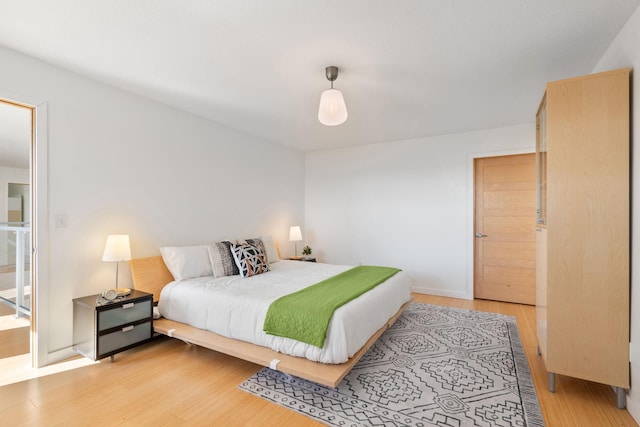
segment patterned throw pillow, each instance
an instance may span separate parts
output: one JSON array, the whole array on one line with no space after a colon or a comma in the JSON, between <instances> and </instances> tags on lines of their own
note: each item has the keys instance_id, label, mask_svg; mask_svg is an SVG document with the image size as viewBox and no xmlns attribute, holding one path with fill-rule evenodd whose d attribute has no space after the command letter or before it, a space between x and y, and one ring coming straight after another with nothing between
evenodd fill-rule
<instances>
[{"instance_id":1,"label":"patterned throw pillow","mask_svg":"<svg viewBox=\"0 0 640 427\"><path fill-rule=\"evenodd\" d=\"M255 246L248 243L240 243L236 244L231 244L231 249L234 259L242 277L248 277L269 271L269 265L265 253L259 246Z\"/></svg>"},{"instance_id":2,"label":"patterned throw pillow","mask_svg":"<svg viewBox=\"0 0 640 427\"><path fill-rule=\"evenodd\" d=\"M223 241L223 242L209 243L207 247L214 277L216 278L241 274L240 273L232 254L231 247L232 243L228 241Z\"/></svg>"},{"instance_id":3,"label":"patterned throw pillow","mask_svg":"<svg viewBox=\"0 0 640 427\"><path fill-rule=\"evenodd\" d=\"M264 243L261 238L254 238L250 239L246 239L244 242L253 246L257 247L261 250L265 257L267 261L268 264L270 262L269 261L266 249Z\"/></svg>"}]
</instances>

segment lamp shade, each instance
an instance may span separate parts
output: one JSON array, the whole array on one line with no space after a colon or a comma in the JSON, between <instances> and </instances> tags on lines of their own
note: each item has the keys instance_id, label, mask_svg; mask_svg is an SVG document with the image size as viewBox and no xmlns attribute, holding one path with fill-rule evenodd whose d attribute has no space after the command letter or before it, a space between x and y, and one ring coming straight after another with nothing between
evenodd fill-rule
<instances>
[{"instance_id":1,"label":"lamp shade","mask_svg":"<svg viewBox=\"0 0 640 427\"><path fill-rule=\"evenodd\" d=\"M289 240L292 241L302 241L301 229L300 226L292 226L290 229L290 233Z\"/></svg>"},{"instance_id":2,"label":"lamp shade","mask_svg":"<svg viewBox=\"0 0 640 427\"><path fill-rule=\"evenodd\" d=\"M102 261L112 262L125 261L131 260L131 254L129 236L127 235L108 235L102 259Z\"/></svg>"},{"instance_id":3,"label":"lamp shade","mask_svg":"<svg viewBox=\"0 0 640 427\"><path fill-rule=\"evenodd\" d=\"M346 106L342 92L337 89L331 88L322 92L319 105L318 118L323 125L330 126L336 126L342 124L347 120L348 114Z\"/></svg>"}]
</instances>

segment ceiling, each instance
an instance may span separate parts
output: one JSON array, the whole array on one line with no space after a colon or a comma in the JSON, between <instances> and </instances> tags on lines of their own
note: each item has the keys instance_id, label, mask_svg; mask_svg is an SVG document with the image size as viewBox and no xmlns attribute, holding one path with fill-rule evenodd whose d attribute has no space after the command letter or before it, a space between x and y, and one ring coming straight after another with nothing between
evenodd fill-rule
<instances>
[{"instance_id":1,"label":"ceiling","mask_svg":"<svg viewBox=\"0 0 640 427\"><path fill-rule=\"evenodd\" d=\"M304 151L308 151L429 136L532 122L546 81L589 73L639 4L640 0L320 0L192 0L186 1L164 0L34 0L0 1L0 44L12 49L146 97L183 109L262 139ZM320 93L329 86L323 71L330 64L341 69L334 86L343 92L350 115L346 123L336 127L325 127L316 120Z\"/></svg>"}]
</instances>

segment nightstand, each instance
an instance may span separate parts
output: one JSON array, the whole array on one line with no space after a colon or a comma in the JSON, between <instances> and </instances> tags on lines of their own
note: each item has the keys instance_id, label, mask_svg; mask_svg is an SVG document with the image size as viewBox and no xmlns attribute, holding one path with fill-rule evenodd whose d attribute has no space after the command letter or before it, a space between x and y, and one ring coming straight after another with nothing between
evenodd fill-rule
<instances>
[{"instance_id":1,"label":"nightstand","mask_svg":"<svg viewBox=\"0 0 640 427\"><path fill-rule=\"evenodd\" d=\"M73 299L73 349L84 356L94 360L98 360L110 356L112 362L115 354L134 347L151 339L153 335L153 294L134 290L131 294L123 298L113 301L105 300L100 294Z\"/></svg>"},{"instance_id":2,"label":"nightstand","mask_svg":"<svg viewBox=\"0 0 640 427\"><path fill-rule=\"evenodd\" d=\"M315 257L305 256L299 257L301 256L296 256L298 257L290 257L287 259L297 261L311 262L315 262L317 261Z\"/></svg>"}]
</instances>

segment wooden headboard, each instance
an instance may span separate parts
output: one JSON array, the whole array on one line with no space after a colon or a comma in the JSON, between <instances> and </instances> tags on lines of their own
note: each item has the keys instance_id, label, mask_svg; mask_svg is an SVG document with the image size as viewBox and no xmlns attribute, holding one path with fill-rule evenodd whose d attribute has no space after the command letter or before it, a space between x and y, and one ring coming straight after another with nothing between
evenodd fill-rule
<instances>
[{"instance_id":1,"label":"wooden headboard","mask_svg":"<svg viewBox=\"0 0 640 427\"><path fill-rule=\"evenodd\" d=\"M135 289L146 292L153 293L153 299L156 303L159 299L160 293L163 287L174 280L172 275L167 268L161 256L133 259L130 262L133 284Z\"/></svg>"}]
</instances>

